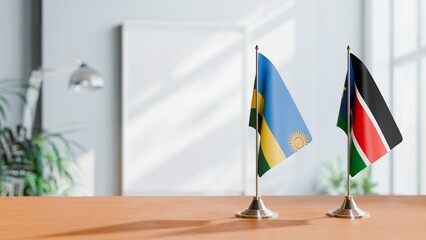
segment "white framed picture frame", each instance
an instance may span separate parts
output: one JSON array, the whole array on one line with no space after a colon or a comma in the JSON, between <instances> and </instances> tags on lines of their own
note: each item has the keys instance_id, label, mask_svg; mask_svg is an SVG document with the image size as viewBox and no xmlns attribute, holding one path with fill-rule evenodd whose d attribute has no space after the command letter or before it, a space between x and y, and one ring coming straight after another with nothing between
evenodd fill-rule
<instances>
[{"instance_id":1,"label":"white framed picture frame","mask_svg":"<svg viewBox=\"0 0 426 240\"><path fill-rule=\"evenodd\" d=\"M209 23L180 23L128 21L122 25L122 58L121 113L122 126L121 131L122 141L122 195L238 195L244 193L246 174L246 156L247 125L249 109L247 95L252 81L247 80L246 68L246 36L244 27Z\"/></svg>"}]
</instances>

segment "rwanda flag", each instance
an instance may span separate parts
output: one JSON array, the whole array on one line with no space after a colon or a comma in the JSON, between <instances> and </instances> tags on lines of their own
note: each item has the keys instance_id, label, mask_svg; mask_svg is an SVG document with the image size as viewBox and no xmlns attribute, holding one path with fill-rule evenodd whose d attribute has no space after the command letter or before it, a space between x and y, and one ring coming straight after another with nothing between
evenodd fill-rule
<instances>
[{"instance_id":1,"label":"rwanda flag","mask_svg":"<svg viewBox=\"0 0 426 240\"><path fill-rule=\"evenodd\" d=\"M258 159L258 174L261 176L270 169L309 143L312 138L289 92L274 65L263 55L259 53L258 56L258 115L258 131L261 137L259 154ZM256 128L256 99L255 101L256 88L253 93L249 126Z\"/></svg>"},{"instance_id":2,"label":"rwanda flag","mask_svg":"<svg viewBox=\"0 0 426 240\"><path fill-rule=\"evenodd\" d=\"M402 136L374 80L365 65L354 55L350 53L350 66L351 94L351 135L350 158L350 174L352 177L365 168L376 161L383 156L402 141ZM347 79L346 77L345 85L338 118L337 126L347 133Z\"/></svg>"}]
</instances>

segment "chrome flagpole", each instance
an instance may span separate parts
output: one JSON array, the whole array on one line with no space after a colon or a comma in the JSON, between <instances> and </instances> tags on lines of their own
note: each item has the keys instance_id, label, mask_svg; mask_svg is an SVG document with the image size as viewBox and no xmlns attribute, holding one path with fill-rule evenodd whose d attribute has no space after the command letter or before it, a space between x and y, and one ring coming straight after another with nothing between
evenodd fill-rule
<instances>
[{"instance_id":1,"label":"chrome flagpole","mask_svg":"<svg viewBox=\"0 0 426 240\"><path fill-rule=\"evenodd\" d=\"M256 107L256 144L255 148L256 150L256 170L255 174L256 180L256 198L259 198L258 184L259 180L258 169L258 165L259 145L259 136L258 129L259 131L258 118L258 113L259 115L258 106L258 49L259 49L258 45L255 46L256 54L256 73L255 77L256 89L255 101Z\"/></svg>"},{"instance_id":2,"label":"chrome flagpole","mask_svg":"<svg viewBox=\"0 0 426 240\"><path fill-rule=\"evenodd\" d=\"M352 134L351 111L351 75L350 52L350 45L347 48L347 80L347 125L347 182L346 195L344 200L340 207L334 210L327 213L327 215L332 217L349 218L353 219L358 218L369 218L369 213L362 210L357 206L353 197L350 193L350 164L351 150L352 140L351 136Z\"/></svg>"},{"instance_id":3,"label":"chrome flagpole","mask_svg":"<svg viewBox=\"0 0 426 240\"><path fill-rule=\"evenodd\" d=\"M256 91L255 97L256 111L256 165L256 173L255 171L256 177L256 191L250 206L246 209L237 213L236 212L236 216L242 218L259 218L257 219L266 218L274 218L278 216L278 214L268 209L263 202L259 194L259 188L258 184L259 180L258 169L259 142L259 135L258 131L259 127L258 122L258 118L259 114L258 109L258 50L259 48L257 44L255 48L256 52L256 73L255 77Z\"/></svg>"}]
</instances>

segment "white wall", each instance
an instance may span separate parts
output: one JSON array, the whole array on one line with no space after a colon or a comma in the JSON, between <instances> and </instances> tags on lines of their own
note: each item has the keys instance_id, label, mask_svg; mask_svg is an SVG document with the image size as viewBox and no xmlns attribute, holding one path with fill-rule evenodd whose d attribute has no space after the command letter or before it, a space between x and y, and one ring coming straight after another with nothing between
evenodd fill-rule
<instances>
[{"instance_id":1,"label":"white wall","mask_svg":"<svg viewBox=\"0 0 426 240\"><path fill-rule=\"evenodd\" d=\"M9 78L24 80L26 81L29 76L31 69L31 23L31 11L30 0L0 0L0 79ZM8 113L7 125L14 128L17 123L20 123L22 112L22 102L15 98L10 98L12 105Z\"/></svg>"},{"instance_id":2,"label":"white wall","mask_svg":"<svg viewBox=\"0 0 426 240\"><path fill-rule=\"evenodd\" d=\"M422 58L426 60L424 48L420 41L424 40L421 36L425 31L420 28L426 26L422 19L422 10L416 3L426 6L425 1L399 1L379 0L366 2L366 23L365 30L367 59L369 68L391 111L403 137L403 141L373 167L374 179L379 183L378 192L382 194L393 194L402 195L425 194L426 178L425 180L426 166L422 161L424 159L425 153L423 145L426 138L426 132L423 124L426 114L424 108L426 101L422 93L426 92L425 78L426 65L421 65Z\"/></svg>"},{"instance_id":3,"label":"white wall","mask_svg":"<svg viewBox=\"0 0 426 240\"><path fill-rule=\"evenodd\" d=\"M96 195L114 195L120 193L120 104L121 58L120 25L126 20L181 21L217 22L246 25L249 33L248 46L260 45L262 52L272 60L282 75L312 134L314 140L310 145L275 168L261 178L261 194L313 194L317 185L322 160L334 160L337 155L344 156L345 150L345 134L335 127L346 68L346 47L349 43L356 54L362 58L362 1L339 0L263 1L258 0L246 1L207 1L185 0L176 1L96 0L44 0L43 5L43 63L47 66L60 66L72 62L75 57L79 56L97 69L106 78L106 87L100 92L82 92L78 94L66 90L67 76L60 76L44 83L43 108L43 127L50 127L77 120L89 126L88 130L77 134L73 137L90 150L95 159L94 183ZM254 53L247 58L248 65L253 67ZM253 80L254 70L249 69L249 82ZM253 152L248 152L248 156L254 156ZM248 189L253 189L253 185L249 184ZM254 133L248 136L253 139ZM247 93L249 99L250 89Z\"/></svg>"}]
</instances>

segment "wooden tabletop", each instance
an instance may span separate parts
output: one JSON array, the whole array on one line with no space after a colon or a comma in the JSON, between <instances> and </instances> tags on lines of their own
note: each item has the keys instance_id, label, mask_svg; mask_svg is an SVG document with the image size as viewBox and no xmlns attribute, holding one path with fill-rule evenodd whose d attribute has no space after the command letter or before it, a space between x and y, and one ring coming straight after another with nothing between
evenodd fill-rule
<instances>
[{"instance_id":1,"label":"wooden tabletop","mask_svg":"<svg viewBox=\"0 0 426 240\"><path fill-rule=\"evenodd\" d=\"M426 239L426 196L355 196L358 206L372 214L369 219L354 220L331 218L324 215L327 211L338 207L344 198L340 196L278 196L270 197L266 196L262 199L270 209L279 212L278 218L270 220L251 220L235 218L234 213L248 207L252 197L68 197L0 197L0 239L222 239L314 239L352 239L356 240L367 239Z\"/></svg>"}]
</instances>

